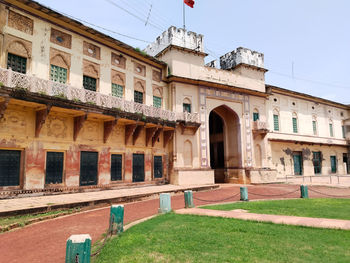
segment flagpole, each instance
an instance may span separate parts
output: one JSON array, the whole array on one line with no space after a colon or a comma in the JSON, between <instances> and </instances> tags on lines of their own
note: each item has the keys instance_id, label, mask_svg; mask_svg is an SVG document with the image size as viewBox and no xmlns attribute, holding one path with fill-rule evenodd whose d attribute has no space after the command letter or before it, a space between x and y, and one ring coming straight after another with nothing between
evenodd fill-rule
<instances>
[{"instance_id":1,"label":"flagpole","mask_svg":"<svg viewBox=\"0 0 350 263\"><path fill-rule=\"evenodd\" d=\"M183 26L184 30L186 30L185 21L185 3L183 0Z\"/></svg>"}]
</instances>

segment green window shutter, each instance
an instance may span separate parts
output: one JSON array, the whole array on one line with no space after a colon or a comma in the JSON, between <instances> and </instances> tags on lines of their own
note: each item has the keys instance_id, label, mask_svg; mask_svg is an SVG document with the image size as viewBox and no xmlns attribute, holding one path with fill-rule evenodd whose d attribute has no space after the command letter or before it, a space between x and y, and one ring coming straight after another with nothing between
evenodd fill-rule
<instances>
[{"instance_id":1,"label":"green window shutter","mask_svg":"<svg viewBox=\"0 0 350 263\"><path fill-rule=\"evenodd\" d=\"M298 133L297 120L297 118L292 118L293 130L294 133Z\"/></svg>"},{"instance_id":2,"label":"green window shutter","mask_svg":"<svg viewBox=\"0 0 350 263\"><path fill-rule=\"evenodd\" d=\"M162 103L162 99L160 97L154 96L153 97L153 106L157 108L161 108Z\"/></svg>"},{"instance_id":3,"label":"green window shutter","mask_svg":"<svg viewBox=\"0 0 350 263\"><path fill-rule=\"evenodd\" d=\"M122 98L123 96L124 91L124 87L120 85L112 83L112 95L117 97Z\"/></svg>"},{"instance_id":4,"label":"green window shutter","mask_svg":"<svg viewBox=\"0 0 350 263\"><path fill-rule=\"evenodd\" d=\"M10 68L14 71L24 74L26 74L26 70L27 58L26 58L9 53L8 52L7 66L8 70Z\"/></svg>"},{"instance_id":5,"label":"green window shutter","mask_svg":"<svg viewBox=\"0 0 350 263\"><path fill-rule=\"evenodd\" d=\"M279 116L277 115L273 115L274 127L274 131L279 131Z\"/></svg>"},{"instance_id":6,"label":"green window shutter","mask_svg":"<svg viewBox=\"0 0 350 263\"><path fill-rule=\"evenodd\" d=\"M50 79L53 81L65 84L67 81L67 69L58 66L52 65L51 66Z\"/></svg>"},{"instance_id":7,"label":"green window shutter","mask_svg":"<svg viewBox=\"0 0 350 263\"><path fill-rule=\"evenodd\" d=\"M138 103L142 104L143 102L143 93L138 91L134 91L134 100L137 104Z\"/></svg>"},{"instance_id":8,"label":"green window shutter","mask_svg":"<svg viewBox=\"0 0 350 263\"><path fill-rule=\"evenodd\" d=\"M330 156L331 166L331 171L332 173L336 173L337 171L337 167L336 156Z\"/></svg>"},{"instance_id":9,"label":"green window shutter","mask_svg":"<svg viewBox=\"0 0 350 263\"><path fill-rule=\"evenodd\" d=\"M186 112L191 113L191 104L185 103L183 103L183 111Z\"/></svg>"},{"instance_id":10,"label":"green window shutter","mask_svg":"<svg viewBox=\"0 0 350 263\"><path fill-rule=\"evenodd\" d=\"M88 90L95 91L96 91L97 87L97 79L90 77L84 75L83 78L83 87Z\"/></svg>"},{"instance_id":11,"label":"green window shutter","mask_svg":"<svg viewBox=\"0 0 350 263\"><path fill-rule=\"evenodd\" d=\"M313 152L313 157L314 173L317 174L321 174L322 169L322 165L321 152Z\"/></svg>"},{"instance_id":12,"label":"green window shutter","mask_svg":"<svg viewBox=\"0 0 350 263\"><path fill-rule=\"evenodd\" d=\"M330 123L329 126L330 133L330 137L333 137L334 136L333 129L333 124Z\"/></svg>"},{"instance_id":13,"label":"green window shutter","mask_svg":"<svg viewBox=\"0 0 350 263\"><path fill-rule=\"evenodd\" d=\"M253 116L253 121L255 121L259 120L259 113L255 113L254 111Z\"/></svg>"},{"instance_id":14,"label":"green window shutter","mask_svg":"<svg viewBox=\"0 0 350 263\"><path fill-rule=\"evenodd\" d=\"M294 174L297 175L302 175L303 171L302 168L302 164L303 160L302 157L302 153L300 152L296 152L294 153L293 153L294 169Z\"/></svg>"},{"instance_id":15,"label":"green window shutter","mask_svg":"<svg viewBox=\"0 0 350 263\"><path fill-rule=\"evenodd\" d=\"M342 137L345 138L346 138L345 127L343 124L342 129Z\"/></svg>"},{"instance_id":16,"label":"green window shutter","mask_svg":"<svg viewBox=\"0 0 350 263\"><path fill-rule=\"evenodd\" d=\"M316 121L312 121L313 130L313 134L316 135L317 135L317 128Z\"/></svg>"}]
</instances>

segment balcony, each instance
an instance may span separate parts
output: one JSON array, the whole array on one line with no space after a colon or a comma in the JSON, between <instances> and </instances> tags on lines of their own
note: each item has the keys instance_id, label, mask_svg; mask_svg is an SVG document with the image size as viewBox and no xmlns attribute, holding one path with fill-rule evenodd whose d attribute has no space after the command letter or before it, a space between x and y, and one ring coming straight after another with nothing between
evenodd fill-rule
<instances>
[{"instance_id":1,"label":"balcony","mask_svg":"<svg viewBox=\"0 0 350 263\"><path fill-rule=\"evenodd\" d=\"M267 122L262 121L258 120L257 121L253 121L253 125L252 128L254 137L255 139L258 135L262 135L263 138L268 132L269 132Z\"/></svg>"},{"instance_id":2,"label":"balcony","mask_svg":"<svg viewBox=\"0 0 350 263\"><path fill-rule=\"evenodd\" d=\"M112 109L117 109L125 112L142 114L148 117L156 118L171 121L200 123L198 113L193 113L175 112L143 104L140 104L133 101L128 101L124 99L109 95L102 94L98 92L87 90L82 87L79 88L64 84L59 83L12 71L11 69L6 69L0 68L0 82L6 87L16 89L23 89L31 92L69 100L73 102L80 102L107 108Z\"/></svg>"}]
</instances>

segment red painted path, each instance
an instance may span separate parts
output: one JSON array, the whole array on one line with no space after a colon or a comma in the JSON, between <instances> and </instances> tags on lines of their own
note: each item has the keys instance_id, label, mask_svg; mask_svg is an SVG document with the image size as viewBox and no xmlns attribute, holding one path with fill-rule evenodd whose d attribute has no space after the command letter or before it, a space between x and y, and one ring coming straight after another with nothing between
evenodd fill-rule
<instances>
[{"instance_id":1,"label":"red painted path","mask_svg":"<svg viewBox=\"0 0 350 263\"><path fill-rule=\"evenodd\" d=\"M101 209L90 211L63 217L48 221L38 223L10 232L0 234L0 263L24 262L29 263L33 262L38 263L43 262L47 263L52 262L64 262L65 256L65 247L67 238L73 234L90 234L93 242L100 238L107 228L109 216L109 207ZM289 194L281 196L276 195L289 193L300 188L295 185L264 185L262 186L248 186L249 200L258 199L297 198L301 196L299 191ZM125 223L127 223L153 215L158 213L159 199L154 199L125 205ZM239 200L239 186L231 186L205 192L198 192L194 193L194 201L195 205L200 205L212 203L207 201L200 201L195 198L205 200L213 200L226 199L238 193L234 198L226 200L226 202ZM338 196L345 195L350 195L350 189L345 189L321 187L312 187L320 192ZM172 197L172 209L179 209L184 207L184 196L179 194ZM324 197L326 196L309 191L310 197ZM259 196L251 193L261 194Z\"/></svg>"}]
</instances>

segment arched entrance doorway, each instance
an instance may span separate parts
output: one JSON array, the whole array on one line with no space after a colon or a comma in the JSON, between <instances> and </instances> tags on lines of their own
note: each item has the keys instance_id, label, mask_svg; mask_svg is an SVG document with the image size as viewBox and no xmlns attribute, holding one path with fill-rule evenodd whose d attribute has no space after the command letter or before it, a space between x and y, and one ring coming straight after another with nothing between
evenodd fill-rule
<instances>
[{"instance_id":1,"label":"arched entrance doorway","mask_svg":"<svg viewBox=\"0 0 350 263\"><path fill-rule=\"evenodd\" d=\"M215 183L223 183L228 181L227 178L231 170L241 169L242 163L240 136L240 127L238 115L232 110L226 106L222 105L212 110L209 115L210 155L210 166L215 172Z\"/></svg>"}]
</instances>

